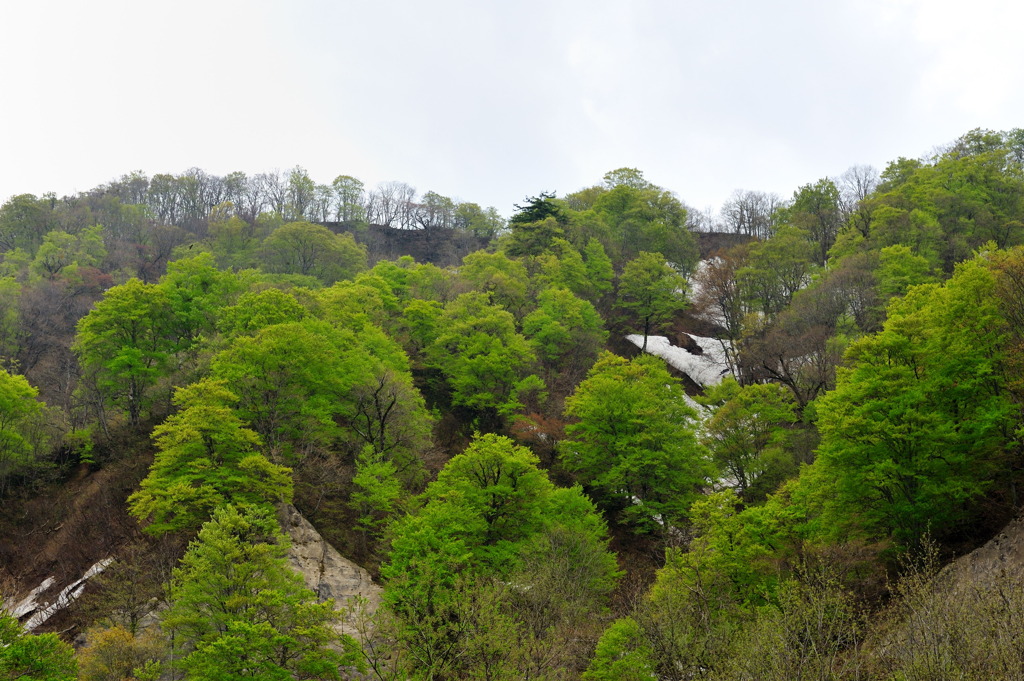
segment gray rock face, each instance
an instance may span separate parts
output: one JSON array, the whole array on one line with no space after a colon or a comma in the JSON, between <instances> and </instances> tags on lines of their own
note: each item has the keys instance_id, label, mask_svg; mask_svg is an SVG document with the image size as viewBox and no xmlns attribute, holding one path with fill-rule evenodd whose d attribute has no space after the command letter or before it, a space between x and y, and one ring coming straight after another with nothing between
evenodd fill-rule
<instances>
[{"instance_id":1,"label":"gray rock face","mask_svg":"<svg viewBox=\"0 0 1024 681\"><path fill-rule=\"evenodd\" d=\"M290 538L289 560L292 567L302 575L307 586L316 593L320 600L334 599L336 609L344 613L339 621L338 632L358 638L367 631L360 632L356 624L359 615L354 607L358 600L362 600L362 615L372 614L379 607L381 587L375 584L367 571L344 557L320 535L312 525L291 505L283 505L278 508L278 516L283 530Z\"/></svg>"},{"instance_id":2,"label":"gray rock face","mask_svg":"<svg viewBox=\"0 0 1024 681\"><path fill-rule=\"evenodd\" d=\"M985 588L991 587L998 582L1008 582L1019 583L1024 577L1024 518L1018 518L1009 523L998 535L974 551L953 561L943 572L945 577L952 580L955 585L969 584Z\"/></svg>"}]
</instances>

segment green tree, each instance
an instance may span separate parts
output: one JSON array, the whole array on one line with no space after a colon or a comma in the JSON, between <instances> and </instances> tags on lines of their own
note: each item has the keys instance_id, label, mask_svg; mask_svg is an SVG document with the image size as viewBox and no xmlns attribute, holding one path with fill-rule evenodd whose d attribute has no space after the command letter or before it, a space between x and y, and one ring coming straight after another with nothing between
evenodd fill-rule
<instances>
[{"instance_id":1,"label":"green tree","mask_svg":"<svg viewBox=\"0 0 1024 681\"><path fill-rule=\"evenodd\" d=\"M403 444L417 439L411 435L422 430L421 426L397 421L410 418L420 424L428 418L416 392L412 390L407 357L400 347L373 324L352 328L338 328L320 320L307 319L265 327L251 336L239 336L211 361L211 375L228 383L239 398L237 412L261 437L270 456L290 460L319 449L347 446L354 456L368 440L359 433L364 432L376 443ZM366 431L345 427L360 418L360 400L369 399L379 387L381 400L396 400L385 413L371 415L372 430Z\"/></svg>"},{"instance_id":2,"label":"green tree","mask_svg":"<svg viewBox=\"0 0 1024 681\"><path fill-rule=\"evenodd\" d=\"M839 518L859 518L872 536L893 536L901 542L914 542L928 530L941 539L970 519L971 505L988 488L1012 445L1012 431L1021 415L1006 393L1003 369L1005 323L995 296L996 277L979 259L962 264L946 284L913 287L903 299L893 299L883 331L853 342L846 354L847 368L840 369L836 389L820 400L818 423L822 438L815 465L835 485L835 510Z\"/></svg>"},{"instance_id":3,"label":"green tree","mask_svg":"<svg viewBox=\"0 0 1024 681\"><path fill-rule=\"evenodd\" d=\"M0 679L14 681L18 679L31 679L35 681L76 681L78 669L73 648L59 639L58 635L51 633L38 635L26 634L19 621L0 608Z\"/></svg>"},{"instance_id":4,"label":"green tree","mask_svg":"<svg viewBox=\"0 0 1024 681\"><path fill-rule=\"evenodd\" d=\"M170 606L162 618L162 628L173 637L176 666L190 678L228 680L256 678L279 679L340 679L339 666L353 663L355 642L336 634L330 626L336 617L332 600L317 604L315 594L304 587L301 577L287 566L287 541L270 509L228 505L219 509L203 527L174 572L170 592ZM347 654L341 654L329 646L343 643Z\"/></svg>"},{"instance_id":5,"label":"green tree","mask_svg":"<svg viewBox=\"0 0 1024 681\"><path fill-rule=\"evenodd\" d=\"M646 351L647 339L651 332L657 330L675 314L685 306L686 280L660 255L656 253L641 252L638 257L627 264L619 282L619 295L616 306L625 311L643 327L643 340L642 351Z\"/></svg>"},{"instance_id":6,"label":"green tree","mask_svg":"<svg viewBox=\"0 0 1024 681\"><path fill-rule=\"evenodd\" d=\"M441 370L452 390L452 400L454 404L483 412L507 415L519 407L517 385L525 378L534 356L525 338L517 332L513 316L508 312L489 303L484 293L472 292L460 296L446 307L442 320L440 333L428 351L431 364Z\"/></svg>"},{"instance_id":7,"label":"green tree","mask_svg":"<svg viewBox=\"0 0 1024 681\"><path fill-rule=\"evenodd\" d=\"M788 427L796 422L795 405L792 396L783 386L776 384L754 384L742 386L730 377L708 391L703 401L717 407L702 429L701 441L708 449L726 483L734 486L740 496L747 502L763 501L784 479L796 473L792 457L787 450Z\"/></svg>"},{"instance_id":8,"label":"green tree","mask_svg":"<svg viewBox=\"0 0 1024 681\"><path fill-rule=\"evenodd\" d=\"M270 288L260 291L249 291L239 296L236 304L222 309L217 319L217 327L220 332L229 338L241 335L251 335L266 327L278 324L301 321L308 315L308 310L299 303L294 295L276 288Z\"/></svg>"},{"instance_id":9,"label":"green tree","mask_svg":"<svg viewBox=\"0 0 1024 681\"><path fill-rule=\"evenodd\" d=\"M181 409L154 429L153 436L158 450L149 474L129 500L131 514L141 521L150 521L145 530L153 534L182 530L196 530L220 507L228 503L271 504L290 501L292 492L291 469L273 464L257 451L261 440L255 432L247 428L231 408L238 399L222 383L208 379L176 391L174 401Z\"/></svg>"},{"instance_id":10,"label":"green tree","mask_svg":"<svg viewBox=\"0 0 1024 681\"><path fill-rule=\"evenodd\" d=\"M601 318L590 303L577 297L565 288L548 288L539 293L538 308L526 316L523 321L523 333L529 340L536 355L548 370L548 382L552 384L555 378L561 376L570 385L575 385L594 362L608 335Z\"/></svg>"},{"instance_id":11,"label":"green tree","mask_svg":"<svg viewBox=\"0 0 1024 681\"><path fill-rule=\"evenodd\" d=\"M710 470L694 433L696 414L687 404L680 382L669 374L661 360L644 355L631 361L604 352L572 396L567 399L565 414L578 420L566 428L566 438L559 446L562 462L607 505L620 509L627 520L643 530L655 529L659 520L663 523L677 523L684 519L691 503L698 497L700 487L708 481Z\"/></svg>"},{"instance_id":12,"label":"green tree","mask_svg":"<svg viewBox=\"0 0 1024 681\"><path fill-rule=\"evenodd\" d=\"M316 277L321 282L328 285L343 279L350 279L366 268L366 248L356 243L351 234L334 234L325 227L306 222L289 222L273 231L263 242L264 260L268 271L273 273L296 274Z\"/></svg>"},{"instance_id":13,"label":"green tree","mask_svg":"<svg viewBox=\"0 0 1024 681\"><path fill-rule=\"evenodd\" d=\"M415 661L414 678L464 678L476 663L465 659L479 656L484 648L497 655L505 649L487 636L486 626L469 626L464 608L472 594L487 596L479 587L492 579L504 580L538 578L541 571L526 572L518 568L533 565L544 556L552 556L550 536L561 531L578 540L573 549L578 559L591 558L589 565L565 561L566 575L574 575L583 591L600 602L611 590L617 573L613 555L607 551L606 529L600 517L579 488L556 488L537 466L537 458L529 451L496 434L477 437L463 453L452 458L423 495L424 503L419 511L396 521L391 529L391 553L381 572L386 582L384 602L398 620L397 640ZM493 611L472 615L478 625L481 618L490 622L490 628L503 627L506 639L513 638L519 626ZM523 591L542 588L540 580L520 583Z\"/></svg>"},{"instance_id":14,"label":"green tree","mask_svg":"<svg viewBox=\"0 0 1024 681\"><path fill-rule=\"evenodd\" d=\"M9 373L0 368L0 498L6 496L17 479L29 478L45 465L42 458L51 442L51 435L44 426L53 415L49 414L45 404L36 399L38 392L23 376Z\"/></svg>"},{"instance_id":15,"label":"green tree","mask_svg":"<svg viewBox=\"0 0 1024 681\"><path fill-rule=\"evenodd\" d=\"M808 284L813 270L814 245L808 238L808 233L796 228L785 226L779 228L773 237L766 241L752 245L747 252L744 266L735 271L735 277L748 302L770 318L788 307L796 293Z\"/></svg>"},{"instance_id":16,"label":"green tree","mask_svg":"<svg viewBox=\"0 0 1024 681\"><path fill-rule=\"evenodd\" d=\"M103 298L78 324L78 333L73 347L88 381L95 385L102 401L94 405L103 422L104 407L108 404L123 410L133 426L137 426L153 400L153 388L159 379L166 374L169 358L179 347L174 337L170 302L164 288L132 279L125 283L107 290Z\"/></svg>"},{"instance_id":17,"label":"green tree","mask_svg":"<svg viewBox=\"0 0 1024 681\"><path fill-rule=\"evenodd\" d=\"M31 268L34 274L50 279L54 279L67 268L82 267L97 267L107 254L103 241L103 226L97 225L85 229L73 235L62 231L51 231L45 235L32 263Z\"/></svg>"},{"instance_id":18,"label":"green tree","mask_svg":"<svg viewBox=\"0 0 1024 681\"><path fill-rule=\"evenodd\" d=\"M636 258L644 252L658 253L680 270L685 272L691 270L698 260L698 252L695 238L687 226L687 211L681 202L670 192L652 185L637 187L633 181L618 182L595 201L593 209L597 217L607 226L608 232L606 247L617 265Z\"/></svg>"},{"instance_id":19,"label":"green tree","mask_svg":"<svg viewBox=\"0 0 1024 681\"><path fill-rule=\"evenodd\" d=\"M526 306L530 287L530 279L526 268L520 261L509 258L505 253L488 253L482 250L466 255L459 270L459 278L468 284L472 290L487 293L492 304L499 305L517 317L521 317Z\"/></svg>"},{"instance_id":20,"label":"green tree","mask_svg":"<svg viewBox=\"0 0 1024 681\"><path fill-rule=\"evenodd\" d=\"M818 265L824 265L828 257L828 253L835 241L842 223L842 214L839 189L831 179L825 178L814 183L801 186L794 194L793 201L786 211L790 224L807 232L816 246L814 260Z\"/></svg>"},{"instance_id":21,"label":"green tree","mask_svg":"<svg viewBox=\"0 0 1024 681\"><path fill-rule=\"evenodd\" d=\"M365 225L366 219L366 214L364 202L364 183L352 176L342 175L335 178L332 184L337 199L336 204L337 208L335 217L339 222L351 227L359 227Z\"/></svg>"}]
</instances>

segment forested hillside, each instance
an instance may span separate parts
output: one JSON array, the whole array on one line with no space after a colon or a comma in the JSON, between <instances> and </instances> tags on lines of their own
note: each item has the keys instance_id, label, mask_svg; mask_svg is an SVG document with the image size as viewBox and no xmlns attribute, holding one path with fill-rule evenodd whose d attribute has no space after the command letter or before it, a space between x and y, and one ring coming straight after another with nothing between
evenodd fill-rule
<instances>
[{"instance_id":1,"label":"forested hillside","mask_svg":"<svg viewBox=\"0 0 1024 681\"><path fill-rule=\"evenodd\" d=\"M255 175L130 175L74 197L15 195L0 207L0 586L11 614L0 614L0 678L132 679L1016 679L1024 676L1024 591L1009 577L952 586L941 565L983 544L1019 514L1024 473L1024 130L972 131L927 158L894 160L881 174L863 166L798 187L789 198L738 190L718 215L700 214L632 168L613 170L592 188L528 196L507 221L495 210L393 182L369 190L349 175L319 185L302 170ZM274 511L291 503L343 554L369 570L384 588L380 608L321 601L287 565L288 542ZM48 575L69 584L92 566L96 573L48 620L14 608ZM355 636L333 626L344 607Z\"/></svg>"}]
</instances>

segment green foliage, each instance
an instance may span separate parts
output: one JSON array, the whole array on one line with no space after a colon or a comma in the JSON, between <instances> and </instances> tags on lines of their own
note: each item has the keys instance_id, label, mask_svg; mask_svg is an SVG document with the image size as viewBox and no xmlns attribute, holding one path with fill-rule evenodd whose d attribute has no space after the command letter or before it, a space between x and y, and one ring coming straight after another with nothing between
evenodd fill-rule
<instances>
[{"instance_id":1,"label":"green foliage","mask_svg":"<svg viewBox=\"0 0 1024 681\"><path fill-rule=\"evenodd\" d=\"M429 361L443 372L452 390L452 403L480 411L491 411L501 414L511 413L520 406L515 389L519 381L524 377L535 358L526 339L516 331L515 321L510 313L489 303L484 293L472 292L460 296L446 307L441 322L441 332L428 350Z\"/></svg>"},{"instance_id":2,"label":"green foliage","mask_svg":"<svg viewBox=\"0 0 1024 681\"><path fill-rule=\"evenodd\" d=\"M336 617L332 600L317 604L315 594L304 587L301 577L287 566L287 541L270 509L228 506L220 508L191 544L172 578L169 609L163 614L162 625L174 642L175 665L190 678L219 679L268 678L339 679L339 665L354 663L355 643L347 637L339 637L330 626ZM339 643L344 646L345 655L329 647Z\"/></svg>"},{"instance_id":3,"label":"green foliage","mask_svg":"<svg viewBox=\"0 0 1024 681\"><path fill-rule=\"evenodd\" d=\"M196 530L218 508L228 503L271 504L290 501L292 492L291 469L275 465L257 451L261 438L246 426L230 407L238 400L222 383L207 379L177 391L174 400L181 410L154 429L153 435L158 451L149 474L129 500L131 514L142 522L151 521L145 530L152 534L182 530Z\"/></svg>"},{"instance_id":4,"label":"green foliage","mask_svg":"<svg viewBox=\"0 0 1024 681\"><path fill-rule=\"evenodd\" d=\"M789 223L793 226L806 232L815 245L814 262L819 265L824 265L841 227L842 219L839 190L831 179L823 178L812 184L804 185L794 193L793 201L785 212Z\"/></svg>"},{"instance_id":5,"label":"green foliage","mask_svg":"<svg viewBox=\"0 0 1024 681\"><path fill-rule=\"evenodd\" d=\"M239 398L238 413L260 435L272 456L294 457L318 448L344 445L359 451L362 446L343 425L357 417L360 391L374 389L388 372L400 383L408 384L408 360L400 347L377 328L369 324L356 331L350 328L339 329L325 322L308 318L300 321L267 326L251 336L239 336L211 362L211 375L228 383ZM391 415L423 420L427 415L418 403L416 391L404 390L398 396L404 405Z\"/></svg>"},{"instance_id":6,"label":"green foliage","mask_svg":"<svg viewBox=\"0 0 1024 681\"><path fill-rule=\"evenodd\" d=\"M167 272L158 285L166 295L170 309L170 329L182 350L192 350L202 338L207 338L214 333L222 310L242 291L243 286L238 276L218 269L211 255L206 252L168 263Z\"/></svg>"},{"instance_id":7,"label":"green foliage","mask_svg":"<svg viewBox=\"0 0 1024 681\"><path fill-rule=\"evenodd\" d=\"M928 285L913 288L905 298L893 301L883 331L853 343L847 353L848 367L840 370L836 388L819 402L818 411L822 441L816 463L835 484L837 514L857 516L873 536L891 535L903 542L913 542L929 529L939 538L956 529L970 517L971 505L991 483L1012 442L1010 438L1019 413L1006 394L1001 370L1004 324L994 296L995 277L980 261L961 264L946 286Z\"/></svg>"},{"instance_id":8,"label":"green foliage","mask_svg":"<svg viewBox=\"0 0 1024 681\"><path fill-rule=\"evenodd\" d=\"M766 241L754 244L749 248L745 265L736 271L736 279L744 293L747 301L766 315L773 316L784 310L791 302L795 294L809 283L813 270L814 245L808 239L809 233L793 227L780 227L774 236Z\"/></svg>"},{"instance_id":9,"label":"green foliage","mask_svg":"<svg viewBox=\"0 0 1024 681\"><path fill-rule=\"evenodd\" d=\"M927 283L934 280L931 263L922 256L914 254L909 246L899 244L882 248L879 253L879 265L875 272L878 282L877 286L879 297L882 301L887 301L893 297L905 295L911 286Z\"/></svg>"},{"instance_id":10,"label":"green foliage","mask_svg":"<svg viewBox=\"0 0 1024 681\"><path fill-rule=\"evenodd\" d=\"M0 679L14 681L18 679L31 679L35 681L76 681L78 669L73 648L60 640L58 636L52 633L36 635L26 633L19 622L5 611L0 608Z\"/></svg>"},{"instance_id":11,"label":"green foliage","mask_svg":"<svg viewBox=\"0 0 1024 681\"><path fill-rule=\"evenodd\" d=\"M634 319L638 321L643 330L644 341L642 349L646 350L647 338L650 333L657 330L676 313L685 307L687 282L659 253L641 252L637 258L627 263L619 281L619 296L615 306L625 311Z\"/></svg>"},{"instance_id":12,"label":"green foliage","mask_svg":"<svg viewBox=\"0 0 1024 681\"><path fill-rule=\"evenodd\" d=\"M0 499L7 494L15 480L31 477L44 466L42 456L46 451L51 439L43 426L48 416L45 404L36 400L38 390L30 385L23 376L9 373L0 368Z\"/></svg>"},{"instance_id":13,"label":"green foliage","mask_svg":"<svg viewBox=\"0 0 1024 681\"><path fill-rule=\"evenodd\" d=\"M391 528L392 550L381 572L386 584L384 602L397 619L396 640L418 662L413 671L416 678L458 678L459 658L465 650L492 646L484 631L467 629L466 599L481 597L479 586L493 579L512 581L527 594L553 581L574 587L565 595L584 603L600 602L610 590L617 574L614 556L607 551L604 523L579 488L557 489L537 466L536 456L507 438L484 434L448 463L423 496L424 506L416 513L397 520ZM490 627L503 626L509 639L520 626L490 610ZM532 568L546 556L559 575ZM549 589L544 589L544 599L558 596Z\"/></svg>"},{"instance_id":14,"label":"green foliage","mask_svg":"<svg viewBox=\"0 0 1024 681\"><path fill-rule=\"evenodd\" d=\"M525 265L516 260L511 259L504 253L488 253L484 251L477 251L466 256L459 270L459 278L470 286L473 291L487 293L491 303L499 306L519 317L526 304L530 281Z\"/></svg>"},{"instance_id":15,"label":"green foliage","mask_svg":"<svg viewBox=\"0 0 1024 681\"><path fill-rule=\"evenodd\" d=\"M593 207L595 213L608 229L606 248L618 264L637 258L643 252L659 253L666 260L682 271L688 271L697 263L698 255L695 238L687 227L687 211L680 201L670 192L642 181L641 186L631 180L617 183L596 200Z\"/></svg>"},{"instance_id":16,"label":"green foliage","mask_svg":"<svg viewBox=\"0 0 1024 681\"><path fill-rule=\"evenodd\" d=\"M756 384L741 386L729 376L719 385L707 391L704 402L710 405L718 405L703 427L701 441L708 449L721 475L726 478L726 484L733 484L741 497L749 502L764 500L782 481L796 473L792 457L787 450L788 427L796 421L795 406L792 396L784 387L777 384Z\"/></svg>"},{"instance_id":17,"label":"green foliage","mask_svg":"<svg viewBox=\"0 0 1024 681\"><path fill-rule=\"evenodd\" d=\"M218 317L217 326L221 333L229 338L240 335L251 335L263 328L277 324L300 321L307 316L308 312L296 299L294 295L276 288L270 288L259 291L249 291L239 296L237 304L224 308Z\"/></svg>"},{"instance_id":18,"label":"green foliage","mask_svg":"<svg viewBox=\"0 0 1024 681\"><path fill-rule=\"evenodd\" d=\"M394 463L385 459L382 453L374 451L371 446L366 446L356 461L356 472L352 480L353 490L349 504L358 515L355 528L367 539L379 539L384 525L390 521L398 508L399 502L403 496L402 484L397 475L397 469Z\"/></svg>"},{"instance_id":19,"label":"green foliage","mask_svg":"<svg viewBox=\"0 0 1024 681\"><path fill-rule=\"evenodd\" d=\"M46 234L31 264L33 274L53 280L63 271L69 268L86 267L95 267L99 265L107 253L103 243L103 226L98 225L84 229L74 235L59 231L52 231Z\"/></svg>"},{"instance_id":20,"label":"green foliage","mask_svg":"<svg viewBox=\"0 0 1024 681\"><path fill-rule=\"evenodd\" d=\"M78 333L73 348L87 377L95 386L103 402L96 407L102 414L102 407L108 404L125 411L132 425L137 425L153 401L153 387L168 371L169 358L180 346L173 333L171 301L164 288L134 279L107 290L103 298L78 324Z\"/></svg>"},{"instance_id":21,"label":"green foliage","mask_svg":"<svg viewBox=\"0 0 1024 681\"><path fill-rule=\"evenodd\" d=\"M776 602L760 607L753 621L747 623L711 678L723 681L815 681L833 679L854 678L863 662L857 647L863 637L864 619L852 595L828 569L812 571L804 568L780 587Z\"/></svg>"},{"instance_id":22,"label":"green foliage","mask_svg":"<svg viewBox=\"0 0 1024 681\"><path fill-rule=\"evenodd\" d=\"M654 529L657 519L670 524L682 521L710 474L708 462L694 435L695 412L685 403L685 395L678 380L669 374L661 360L644 355L631 361L604 352L572 396L566 400L566 415L579 420L566 427L566 439L560 445L561 458L566 468L576 473L584 484L593 489L605 504L622 509L626 519L644 531Z\"/></svg>"},{"instance_id":23,"label":"green foliage","mask_svg":"<svg viewBox=\"0 0 1024 681\"><path fill-rule=\"evenodd\" d=\"M577 297L565 288L548 288L541 292L537 300L538 307L523 319L522 330L537 356L548 369L551 376L561 375L574 384L593 363L608 337L601 318L590 303Z\"/></svg>"},{"instance_id":24,"label":"green foliage","mask_svg":"<svg viewBox=\"0 0 1024 681\"><path fill-rule=\"evenodd\" d=\"M264 241L262 246L268 272L298 274L315 277L323 283L329 285L339 280L350 279L366 268L366 248L356 243L351 234L334 234L325 227L306 222L290 222L274 230Z\"/></svg>"},{"instance_id":25,"label":"green foliage","mask_svg":"<svg viewBox=\"0 0 1024 681\"><path fill-rule=\"evenodd\" d=\"M644 639L640 625L631 617L617 619L606 629L599 642L589 667L582 677L586 681L654 681L658 678L655 674L652 659L654 652Z\"/></svg>"}]
</instances>

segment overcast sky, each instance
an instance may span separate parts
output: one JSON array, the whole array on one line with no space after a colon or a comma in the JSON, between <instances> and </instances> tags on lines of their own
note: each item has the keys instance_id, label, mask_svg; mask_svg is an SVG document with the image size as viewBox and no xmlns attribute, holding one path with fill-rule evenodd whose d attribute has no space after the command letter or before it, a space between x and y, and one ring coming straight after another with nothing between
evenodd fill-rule
<instances>
[{"instance_id":1,"label":"overcast sky","mask_svg":"<svg viewBox=\"0 0 1024 681\"><path fill-rule=\"evenodd\" d=\"M174 2L0 0L0 201L15 194L84 191L131 171L179 173L193 166L218 174L304 167L317 182L328 183L339 174L355 175L369 187L391 180L499 209L506 217L523 197L547 190L563 194L599 182L605 171L624 166L641 168L649 180L673 191L689 205L717 210L735 189L771 191L788 198L797 187L862 163L881 168L899 156L918 157L976 127L1004 130L1024 126L1024 53L1019 40L1024 4L1013 0L907 0L755 1L451 0L388 2L384 0L178 0Z\"/></svg>"}]
</instances>

